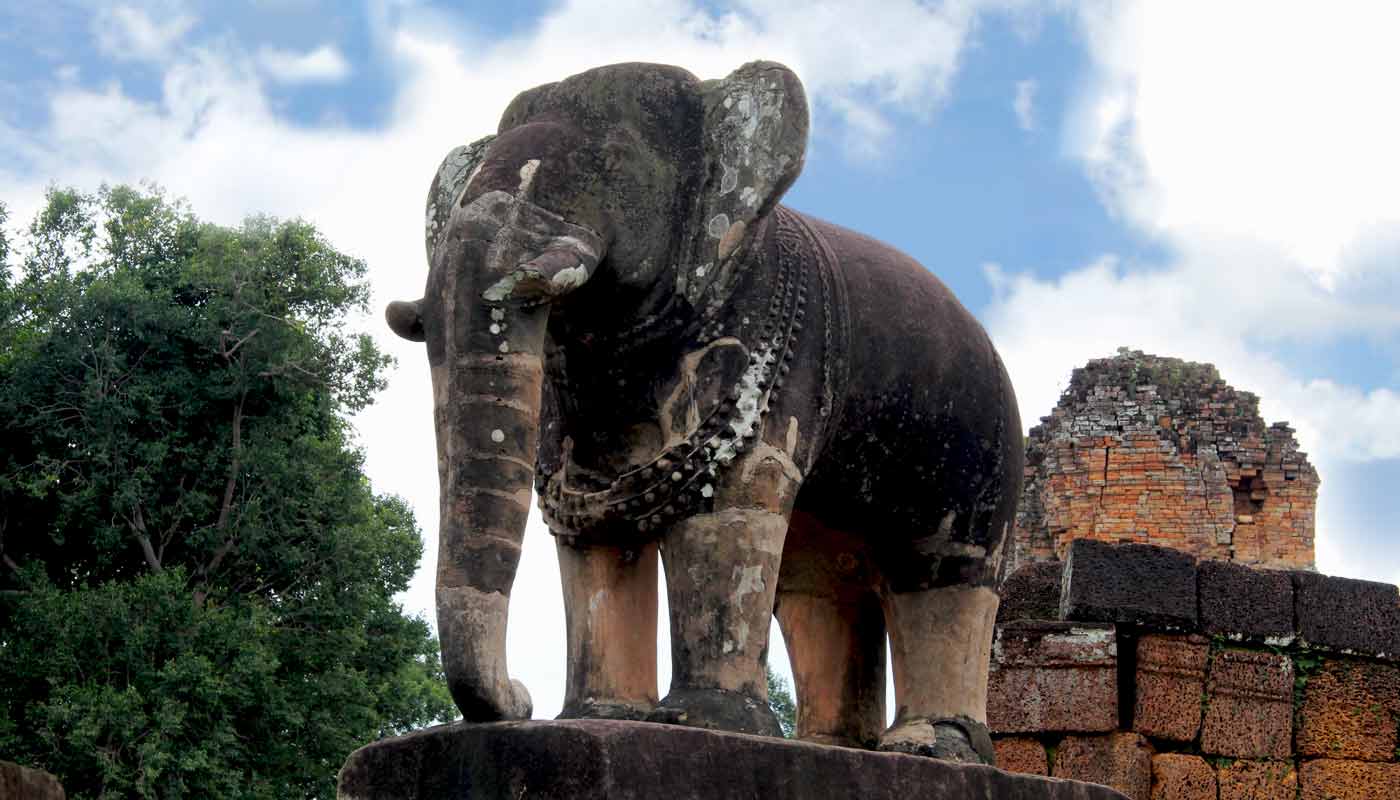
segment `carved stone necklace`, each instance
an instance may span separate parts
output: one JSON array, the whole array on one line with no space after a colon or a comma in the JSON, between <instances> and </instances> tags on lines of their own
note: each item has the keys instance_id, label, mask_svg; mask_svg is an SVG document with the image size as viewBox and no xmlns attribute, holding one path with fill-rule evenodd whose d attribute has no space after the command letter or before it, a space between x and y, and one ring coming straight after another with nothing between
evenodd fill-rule
<instances>
[{"instance_id":1,"label":"carved stone necklace","mask_svg":"<svg viewBox=\"0 0 1400 800\"><path fill-rule=\"evenodd\" d=\"M569 485L566 463L553 477L540 474L539 503L552 532L571 541L617 544L648 540L661 533L667 524L694 513L711 510L719 476L750 446L788 373L806 311L809 269L806 262L829 257L813 240L813 234L793 212L779 206L772 214L778 257L769 300L761 323L750 328L741 340L749 355L749 363L721 402L680 443L667 448L644 464L617 477L606 490L583 491ZM721 336L720 322L704 325L695 343L701 347ZM763 269L762 236L755 236L749 268ZM832 301L824 263L816 268L821 272L822 301L829 307ZM822 356L829 361L829 349Z\"/></svg>"}]
</instances>

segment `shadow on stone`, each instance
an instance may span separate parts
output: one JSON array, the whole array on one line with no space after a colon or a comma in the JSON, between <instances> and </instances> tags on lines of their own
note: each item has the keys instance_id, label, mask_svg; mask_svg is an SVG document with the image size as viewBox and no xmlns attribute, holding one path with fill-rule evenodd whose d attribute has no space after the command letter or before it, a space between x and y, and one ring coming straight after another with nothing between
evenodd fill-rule
<instances>
[{"instance_id":1,"label":"shadow on stone","mask_svg":"<svg viewBox=\"0 0 1400 800\"><path fill-rule=\"evenodd\" d=\"M352 754L340 772L338 795L343 800L436 800L440 798L672 798L858 798L988 798L998 800L1120 800L1124 796L1103 786L1008 773L986 766L952 764L925 758L646 723L594 720L444 725L367 745Z\"/></svg>"}]
</instances>

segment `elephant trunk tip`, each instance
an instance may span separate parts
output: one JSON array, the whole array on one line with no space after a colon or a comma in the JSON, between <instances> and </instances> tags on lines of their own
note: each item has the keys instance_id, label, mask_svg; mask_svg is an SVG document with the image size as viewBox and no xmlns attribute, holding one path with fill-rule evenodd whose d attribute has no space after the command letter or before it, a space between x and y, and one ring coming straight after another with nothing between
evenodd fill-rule
<instances>
[{"instance_id":1,"label":"elephant trunk tip","mask_svg":"<svg viewBox=\"0 0 1400 800\"><path fill-rule=\"evenodd\" d=\"M414 342L424 342L426 338L421 316L421 300L413 301L394 301L389 303L385 310L385 319L391 330L400 337Z\"/></svg>"}]
</instances>

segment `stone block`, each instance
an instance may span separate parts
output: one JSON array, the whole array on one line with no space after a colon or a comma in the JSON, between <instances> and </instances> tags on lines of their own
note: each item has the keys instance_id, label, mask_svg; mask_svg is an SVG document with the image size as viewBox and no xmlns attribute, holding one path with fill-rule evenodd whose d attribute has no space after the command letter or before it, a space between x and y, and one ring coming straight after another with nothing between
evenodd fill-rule
<instances>
[{"instance_id":1,"label":"stone block","mask_svg":"<svg viewBox=\"0 0 1400 800\"><path fill-rule=\"evenodd\" d=\"M1007 577L1000 592L1001 600L997 616L997 622L1021 620L1055 620L1059 618L1060 595L1063 566L1062 561L1028 563Z\"/></svg>"},{"instance_id":2,"label":"stone block","mask_svg":"<svg viewBox=\"0 0 1400 800\"><path fill-rule=\"evenodd\" d=\"M994 733L1093 732L1114 730L1118 723L1117 653L1114 626L1057 622L1016 622L998 626L993 644L988 691L988 725Z\"/></svg>"},{"instance_id":3,"label":"stone block","mask_svg":"<svg viewBox=\"0 0 1400 800\"><path fill-rule=\"evenodd\" d=\"M0 761L0 800L65 800L66 796L63 788L56 777L47 772L22 766L8 761Z\"/></svg>"},{"instance_id":4,"label":"stone block","mask_svg":"<svg viewBox=\"0 0 1400 800\"><path fill-rule=\"evenodd\" d=\"M1397 728L1400 724L1400 666L1388 663L1346 659L1327 659L1317 673L1307 676L1298 717L1296 748L1298 755L1371 761L1391 761L1396 756Z\"/></svg>"},{"instance_id":5,"label":"stone block","mask_svg":"<svg viewBox=\"0 0 1400 800\"><path fill-rule=\"evenodd\" d=\"M591 720L442 725L370 744L352 753L339 773L339 800L501 800L527 797L533 800L613 800L731 798L788 799L846 797L891 800L919 797L978 797L1005 800L1122 800L1122 796L1105 787L1010 773L982 765L956 764L927 758L648 723Z\"/></svg>"},{"instance_id":6,"label":"stone block","mask_svg":"<svg viewBox=\"0 0 1400 800\"><path fill-rule=\"evenodd\" d=\"M1171 548L1134 544L1118 544L1082 539L1071 543L1063 572L1060 617L1065 620L1107 622L1133 625L1156 631L1194 631L1197 622L1196 559L1190 555Z\"/></svg>"},{"instance_id":7,"label":"stone block","mask_svg":"<svg viewBox=\"0 0 1400 800\"><path fill-rule=\"evenodd\" d=\"M1201 729L1202 704L1209 653L1208 640L1194 635L1167 635L1156 634L1143 637L1138 641L1133 729L1145 735L1178 742L1193 742Z\"/></svg>"},{"instance_id":8,"label":"stone block","mask_svg":"<svg viewBox=\"0 0 1400 800\"><path fill-rule=\"evenodd\" d=\"M1114 788L1133 800L1150 800L1152 776L1152 748L1145 738L1135 733L1121 732L1095 736L1068 736L1059 744L1052 767L1053 777L1100 784Z\"/></svg>"},{"instance_id":9,"label":"stone block","mask_svg":"<svg viewBox=\"0 0 1400 800\"><path fill-rule=\"evenodd\" d=\"M1220 634L1232 638L1264 641L1274 644L1287 644L1295 637L1293 577L1288 572L1253 568L1240 564L1215 560L1203 560L1198 565L1199 620L1202 630L1209 634Z\"/></svg>"},{"instance_id":10,"label":"stone block","mask_svg":"<svg viewBox=\"0 0 1400 800\"><path fill-rule=\"evenodd\" d=\"M1294 572L1295 604L1299 632L1306 643L1314 646L1353 653L1400 659L1400 593L1394 585L1304 572Z\"/></svg>"},{"instance_id":11,"label":"stone block","mask_svg":"<svg viewBox=\"0 0 1400 800\"><path fill-rule=\"evenodd\" d=\"M1299 800L1375 800L1400 798L1400 764L1384 764L1371 762L1329 759L1318 759L1303 762L1299 768Z\"/></svg>"},{"instance_id":12,"label":"stone block","mask_svg":"<svg viewBox=\"0 0 1400 800\"><path fill-rule=\"evenodd\" d=\"M1292 729L1293 665L1288 657L1274 653L1242 650L1225 650L1216 654L1210 666L1207 683L1206 708L1201 737L1201 750L1207 754L1239 758L1287 758L1291 755Z\"/></svg>"},{"instance_id":13,"label":"stone block","mask_svg":"<svg viewBox=\"0 0 1400 800\"><path fill-rule=\"evenodd\" d=\"M1152 777L1151 800L1217 800L1217 783L1215 771L1205 760L1198 756L1181 754L1164 754L1152 756Z\"/></svg>"},{"instance_id":14,"label":"stone block","mask_svg":"<svg viewBox=\"0 0 1400 800\"><path fill-rule=\"evenodd\" d=\"M1297 775L1290 761L1265 761L1239 760L1220 767L1217 771L1219 790L1219 800L1295 800L1297 792Z\"/></svg>"},{"instance_id":15,"label":"stone block","mask_svg":"<svg viewBox=\"0 0 1400 800\"><path fill-rule=\"evenodd\" d=\"M994 744L996 755L996 766L1003 771L1044 776L1049 775L1047 751L1039 740L1029 737L1008 737L996 740Z\"/></svg>"}]
</instances>

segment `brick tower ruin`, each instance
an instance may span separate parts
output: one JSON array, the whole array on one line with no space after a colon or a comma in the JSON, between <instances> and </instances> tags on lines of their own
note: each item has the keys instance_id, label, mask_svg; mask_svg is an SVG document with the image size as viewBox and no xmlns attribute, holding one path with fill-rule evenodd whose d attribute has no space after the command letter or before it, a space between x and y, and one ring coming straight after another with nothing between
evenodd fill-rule
<instances>
[{"instance_id":1,"label":"brick tower ruin","mask_svg":"<svg viewBox=\"0 0 1400 800\"><path fill-rule=\"evenodd\" d=\"M1029 433L1024 486L1019 508L1009 572L1026 563L1062 559L1071 541L1080 538L1159 545L1186 551L1197 556L1265 567L1314 568L1314 515L1319 478L1284 421L1267 426L1259 414L1257 396L1226 385L1214 366L1123 349L1114 357L1094 360L1075 370L1058 406Z\"/></svg>"}]
</instances>

